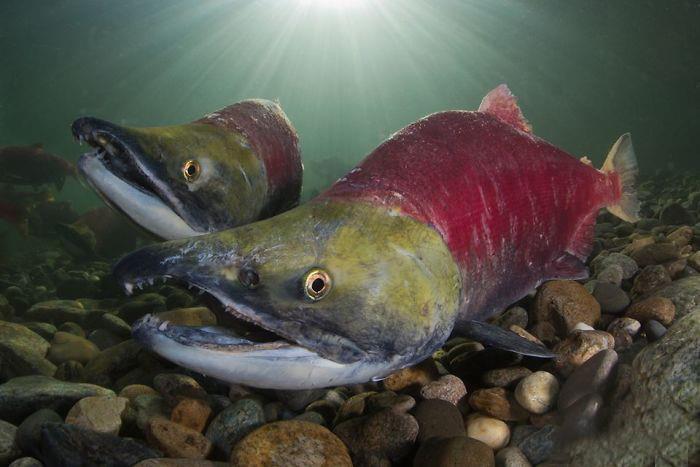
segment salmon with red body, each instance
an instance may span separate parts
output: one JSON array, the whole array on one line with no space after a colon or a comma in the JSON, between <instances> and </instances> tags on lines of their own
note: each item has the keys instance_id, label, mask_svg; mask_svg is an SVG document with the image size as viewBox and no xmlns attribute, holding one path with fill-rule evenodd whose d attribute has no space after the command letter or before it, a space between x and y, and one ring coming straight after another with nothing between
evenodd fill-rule
<instances>
[{"instance_id":1,"label":"salmon with red body","mask_svg":"<svg viewBox=\"0 0 700 467\"><path fill-rule=\"evenodd\" d=\"M127 291L158 278L174 278L216 297L230 315L277 334L272 341L261 342L220 329L199 329L176 326L147 316L133 328L136 339L161 355L187 367L224 380L261 387L296 389L356 383L378 378L428 357L456 330L487 344L533 356L553 356L548 350L483 321L545 281L554 278L582 279L587 273L584 262L591 249L595 217L602 206L630 222L636 219L638 208L633 184L637 169L629 135L623 135L613 147L600 172L533 135L508 89L504 84L486 95L478 111L451 111L432 114L395 133L348 174L314 200L271 219L214 234L145 248L125 257L114 269Z\"/></svg>"}]
</instances>

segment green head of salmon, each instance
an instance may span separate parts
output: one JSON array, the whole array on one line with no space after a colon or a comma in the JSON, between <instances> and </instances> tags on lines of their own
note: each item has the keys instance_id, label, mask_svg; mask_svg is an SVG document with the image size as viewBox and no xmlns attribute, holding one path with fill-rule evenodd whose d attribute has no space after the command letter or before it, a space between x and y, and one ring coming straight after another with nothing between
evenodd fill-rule
<instances>
[{"instance_id":1,"label":"green head of salmon","mask_svg":"<svg viewBox=\"0 0 700 467\"><path fill-rule=\"evenodd\" d=\"M198 329L175 326L150 317L135 326L135 337L157 353L183 365L224 380L256 386L289 389L347 384L382 377L401 367L430 355L450 334L459 303L459 272L438 232L414 219L368 203L312 202L271 219L214 234L147 247L126 257L115 268L115 274L128 290L161 278L173 279L203 291L217 299L229 314L276 334L271 342L256 342L220 329Z\"/></svg>"},{"instance_id":2,"label":"green head of salmon","mask_svg":"<svg viewBox=\"0 0 700 467\"><path fill-rule=\"evenodd\" d=\"M250 100L235 104L189 124L147 128L129 128L90 117L80 118L73 123L72 130L76 139L94 146L95 150L82 156L78 164L81 173L104 200L142 227L161 238L174 239L195 236L253 222L289 209L298 203L301 187L302 168L295 131L278 105L265 100Z\"/></svg>"}]
</instances>

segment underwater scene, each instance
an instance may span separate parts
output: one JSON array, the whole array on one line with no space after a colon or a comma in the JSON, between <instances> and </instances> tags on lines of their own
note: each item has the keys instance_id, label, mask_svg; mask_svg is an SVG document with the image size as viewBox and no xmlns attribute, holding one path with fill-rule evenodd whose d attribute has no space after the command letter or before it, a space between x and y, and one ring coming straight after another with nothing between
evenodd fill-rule
<instances>
[{"instance_id":1,"label":"underwater scene","mask_svg":"<svg viewBox=\"0 0 700 467\"><path fill-rule=\"evenodd\" d=\"M700 3L696 0L101 0L2 0L0 12L0 466L256 466L341 467L700 466Z\"/></svg>"}]
</instances>

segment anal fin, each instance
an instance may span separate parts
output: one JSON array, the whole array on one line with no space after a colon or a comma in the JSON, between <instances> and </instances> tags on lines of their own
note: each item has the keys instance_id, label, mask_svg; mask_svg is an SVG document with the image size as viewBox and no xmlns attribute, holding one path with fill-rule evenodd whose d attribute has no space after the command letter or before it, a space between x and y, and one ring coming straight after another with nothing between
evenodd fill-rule
<instances>
[{"instance_id":1,"label":"anal fin","mask_svg":"<svg viewBox=\"0 0 700 467\"><path fill-rule=\"evenodd\" d=\"M475 340L485 345L505 350L524 355L545 358L553 358L557 356L545 347L530 341L510 331L504 329L497 326L478 321L467 321L459 324L456 330L468 338Z\"/></svg>"}]
</instances>

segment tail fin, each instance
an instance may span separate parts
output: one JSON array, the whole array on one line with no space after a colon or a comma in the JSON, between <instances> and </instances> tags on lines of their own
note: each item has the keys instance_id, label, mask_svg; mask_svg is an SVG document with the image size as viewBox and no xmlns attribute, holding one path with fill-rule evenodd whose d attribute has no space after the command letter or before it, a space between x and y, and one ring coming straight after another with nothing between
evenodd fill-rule
<instances>
[{"instance_id":1,"label":"tail fin","mask_svg":"<svg viewBox=\"0 0 700 467\"><path fill-rule=\"evenodd\" d=\"M616 174L619 178L621 197L613 204L607 206L607 210L614 215L627 222L635 222L639 220L639 216L640 204L637 198L635 183L638 172L637 162L632 143L631 137L629 133L625 133L616 141L610 150L604 163L601 170L607 174Z\"/></svg>"}]
</instances>

